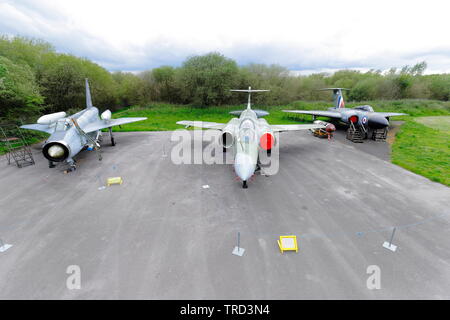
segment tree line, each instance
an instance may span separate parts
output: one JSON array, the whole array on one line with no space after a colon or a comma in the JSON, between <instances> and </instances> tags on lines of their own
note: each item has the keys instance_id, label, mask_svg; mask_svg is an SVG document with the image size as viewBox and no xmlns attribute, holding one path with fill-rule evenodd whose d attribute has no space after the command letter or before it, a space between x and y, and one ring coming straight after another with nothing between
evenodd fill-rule
<instances>
[{"instance_id":1,"label":"tree line","mask_svg":"<svg viewBox=\"0 0 450 320\"><path fill-rule=\"evenodd\" d=\"M240 66L233 60L215 52L187 58L180 67L163 66L138 73L122 72L110 72L90 60L67 54L58 53L50 43L41 40L22 37L14 37L0 36L0 118L5 120L34 118L39 114L61 111L76 111L85 106L84 78L89 78L94 104L101 109L115 110L132 105L146 106L153 102L164 102L176 104L187 104L198 107L214 105L225 105L242 104L243 97L237 94L231 94L230 89L251 87L258 89L269 89L270 93L254 96L254 102L263 105L282 105L299 100L314 101L331 99L329 93L316 90L325 87L342 87L351 89L347 94L347 100L351 101L407 99L434 99L446 101L450 99L450 74L423 75L427 66L425 61L412 66L405 66L399 69L393 68L387 71L375 70L364 72L353 70L341 70L332 74L320 73L304 76L294 74L286 68L279 65L251 64Z\"/></svg>"}]
</instances>

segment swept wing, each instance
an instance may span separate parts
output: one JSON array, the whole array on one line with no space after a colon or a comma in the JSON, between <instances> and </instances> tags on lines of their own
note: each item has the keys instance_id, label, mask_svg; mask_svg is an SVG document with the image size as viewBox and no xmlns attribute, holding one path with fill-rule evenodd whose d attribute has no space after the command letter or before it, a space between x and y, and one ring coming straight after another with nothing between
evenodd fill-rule
<instances>
[{"instance_id":1,"label":"swept wing","mask_svg":"<svg viewBox=\"0 0 450 320\"><path fill-rule=\"evenodd\" d=\"M212 129L221 130L228 124L212 122L196 121L190 121L182 120L184 121L180 121L176 122L176 124L183 125L187 128L190 127L195 127L199 128Z\"/></svg>"},{"instance_id":2,"label":"swept wing","mask_svg":"<svg viewBox=\"0 0 450 320\"><path fill-rule=\"evenodd\" d=\"M325 126L320 124L292 124L290 125L270 125L270 126L274 132L293 131L305 130L312 129L316 129L325 128Z\"/></svg>"},{"instance_id":3,"label":"swept wing","mask_svg":"<svg viewBox=\"0 0 450 320\"><path fill-rule=\"evenodd\" d=\"M82 127L82 130L86 133L92 132L114 126L121 125L134 122L145 120L148 118L144 117L131 117L129 118L124 118L105 120L98 120L94 122L90 123L85 126Z\"/></svg>"},{"instance_id":4,"label":"swept wing","mask_svg":"<svg viewBox=\"0 0 450 320\"><path fill-rule=\"evenodd\" d=\"M50 127L48 125L36 124L26 124L28 125L23 125L19 127L21 128L38 131L45 132L49 134L52 134L55 130L54 126Z\"/></svg>"},{"instance_id":5,"label":"swept wing","mask_svg":"<svg viewBox=\"0 0 450 320\"><path fill-rule=\"evenodd\" d=\"M398 113L382 112L375 112L375 114L380 115L384 117L399 116L406 115L408 114L402 113Z\"/></svg>"},{"instance_id":6,"label":"swept wing","mask_svg":"<svg viewBox=\"0 0 450 320\"><path fill-rule=\"evenodd\" d=\"M327 117L332 118L341 118L341 113L339 112L330 111L312 110L283 110L283 112L292 113L302 114L306 114L310 115Z\"/></svg>"}]
</instances>

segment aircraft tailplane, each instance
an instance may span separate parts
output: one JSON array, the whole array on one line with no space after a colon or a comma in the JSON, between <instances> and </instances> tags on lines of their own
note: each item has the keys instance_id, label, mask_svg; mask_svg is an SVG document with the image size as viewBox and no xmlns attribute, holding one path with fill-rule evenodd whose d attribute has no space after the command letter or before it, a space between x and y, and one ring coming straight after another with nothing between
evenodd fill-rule
<instances>
[{"instance_id":1,"label":"aircraft tailplane","mask_svg":"<svg viewBox=\"0 0 450 320\"><path fill-rule=\"evenodd\" d=\"M252 87L249 87L248 90L242 90L234 89L229 91L236 92L247 92L248 94L248 102L247 109L251 109L251 93L254 92L267 92L271 90L255 90L250 88Z\"/></svg>"}]
</instances>

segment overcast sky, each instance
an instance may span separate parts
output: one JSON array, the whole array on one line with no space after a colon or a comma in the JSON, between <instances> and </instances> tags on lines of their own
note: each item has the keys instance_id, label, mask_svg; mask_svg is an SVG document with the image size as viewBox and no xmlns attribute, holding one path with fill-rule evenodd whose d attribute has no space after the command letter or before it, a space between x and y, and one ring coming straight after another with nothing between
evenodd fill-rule
<instances>
[{"instance_id":1,"label":"overcast sky","mask_svg":"<svg viewBox=\"0 0 450 320\"><path fill-rule=\"evenodd\" d=\"M0 0L0 34L19 35L43 39L53 44L58 52L69 53L91 59L109 70L140 71L163 65L179 66L188 56L216 51L236 60L239 65L250 63L279 64L293 70L307 73L347 68L366 70L371 68L384 70L394 66L398 67L426 60L428 64L428 72L450 72L450 2L431 0L422 1L376 0L368 1L338 0L330 1L320 0L296 1L278 0L274 1L256 0L163 0L157 1L119 0Z\"/></svg>"}]
</instances>

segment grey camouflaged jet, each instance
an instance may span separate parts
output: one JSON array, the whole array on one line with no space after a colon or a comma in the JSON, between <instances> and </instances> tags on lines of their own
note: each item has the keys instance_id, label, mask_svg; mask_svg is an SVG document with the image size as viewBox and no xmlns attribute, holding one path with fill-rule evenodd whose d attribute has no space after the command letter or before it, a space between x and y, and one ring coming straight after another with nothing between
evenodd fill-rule
<instances>
[{"instance_id":1,"label":"grey camouflaged jet","mask_svg":"<svg viewBox=\"0 0 450 320\"><path fill-rule=\"evenodd\" d=\"M242 111L232 111L230 114L240 117L231 119L228 123L202 122L200 121L180 121L176 123L188 127L194 127L219 130L222 132L220 142L224 151L231 148L234 152L234 168L237 175L243 182L243 188L247 188L247 181L255 172L259 166L259 148L264 149L269 155L276 142L274 133L279 132L326 128L323 124L276 125L270 125L263 117L269 114L267 111L251 109L251 93L256 92L264 92L270 90L252 90L250 86L248 90L230 90L234 92L244 92L248 93L248 101L247 108Z\"/></svg>"},{"instance_id":2,"label":"grey camouflaged jet","mask_svg":"<svg viewBox=\"0 0 450 320\"><path fill-rule=\"evenodd\" d=\"M114 147L115 143L112 133L112 127L138 121L146 120L146 117L110 119L112 115L110 110L106 110L99 116L99 110L93 106L89 86L88 79L85 79L86 89L86 109L67 117L65 112L54 113L42 116L38 119L36 124L32 124L22 125L21 128L45 132L50 134L43 147L43 155L48 159L50 168L55 167L55 162L61 162L66 161L70 166L68 172L77 169L74 158L82 149L95 150L100 150L101 130L108 127L111 143ZM101 160L100 154L98 159Z\"/></svg>"},{"instance_id":3,"label":"grey camouflaged jet","mask_svg":"<svg viewBox=\"0 0 450 320\"><path fill-rule=\"evenodd\" d=\"M353 108L345 108L345 102L342 94L342 90L350 90L343 88L326 88L320 90L332 90L335 101L335 106L326 111L322 110L283 110L283 112L291 113L312 115L313 119L318 116L327 117L342 122L346 124L360 129L364 134L364 138L367 138L368 129L379 130L386 132L389 125L389 117L396 116L408 115L403 113L381 112L375 112L371 106L367 105L358 106Z\"/></svg>"}]
</instances>

